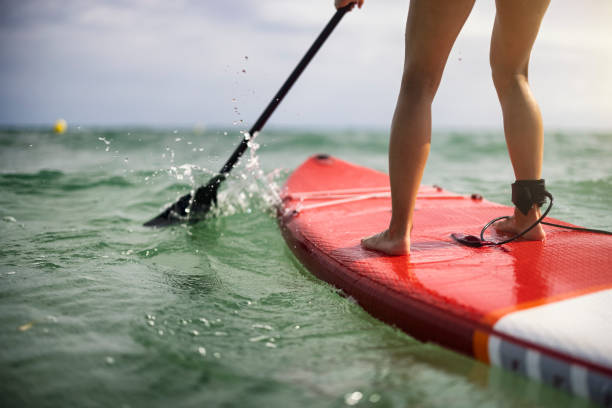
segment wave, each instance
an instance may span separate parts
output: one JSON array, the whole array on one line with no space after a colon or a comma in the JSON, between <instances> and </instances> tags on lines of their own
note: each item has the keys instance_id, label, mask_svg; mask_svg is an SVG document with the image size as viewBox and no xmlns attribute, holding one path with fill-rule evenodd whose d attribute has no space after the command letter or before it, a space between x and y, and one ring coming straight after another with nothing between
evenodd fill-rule
<instances>
[{"instance_id":1,"label":"wave","mask_svg":"<svg viewBox=\"0 0 612 408\"><path fill-rule=\"evenodd\" d=\"M73 174L67 174L61 171L55 170L42 170L35 173L16 173L0 174L0 187L7 189L7 190L21 193L47 191L51 190L70 191L93 189L102 187L125 188L132 187L135 183L127 177L118 175L82 174L77 175Z\"/></svg>"}]
</instances>

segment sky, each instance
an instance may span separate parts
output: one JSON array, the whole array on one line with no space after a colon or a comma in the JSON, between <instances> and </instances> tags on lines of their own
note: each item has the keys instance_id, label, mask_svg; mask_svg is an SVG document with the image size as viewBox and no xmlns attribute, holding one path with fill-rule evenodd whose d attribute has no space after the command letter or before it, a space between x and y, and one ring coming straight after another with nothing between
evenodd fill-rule
<instances>
[{"instance_id":1,"label":"sky","mask_svg":"<svg viewBox=\"0 0 612 408\"><path fill-rule=\"evenodd\" d=\"M174 0L0 0L0 125L49 124L62 117L70 124L109 126L132 125L245 128L254 122L335 11L330 0ZM404 32L409 0L366 0L364 7L346 15L268 123L273 126L354 128L359 127L387 128L392 117L402 69ZM530 82L541 107L546 129L578 128L612 130L612 0L553 0L545 17L531 57ZM488 52L495 9L493 0L478 0L451 53L433 108L434 128L501 128L501 112L490 76Z\"/></svg>"}]
</instances>

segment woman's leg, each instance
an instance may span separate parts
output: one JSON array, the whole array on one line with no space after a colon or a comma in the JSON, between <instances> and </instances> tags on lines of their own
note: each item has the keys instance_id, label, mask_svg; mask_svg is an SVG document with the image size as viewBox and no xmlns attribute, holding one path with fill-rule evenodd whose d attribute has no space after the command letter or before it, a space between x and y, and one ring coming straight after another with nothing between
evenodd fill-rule
<instances>
[{"instance_id":1,"label":"woman's leg","mask_svg":"<svg viewBox=\"0 0 612 408\"><path fill-rule=\"evenodd\" d=\"M516 179L520 180L541 179L543 148L543 130L541 113L536 101L531 92L528 81L528 66L531 50L550 0L496 0L497 11L491 41L490 59L493 79L502 109L506 142ZM513 217L495 224L497 230L513 233L518 233L534 223L540 216L540 209L535 204L526 216L516 209ZM539 225L524 236L525 239L540 240L545 238L543 228Z\"/></svg>"},{"instance_id":2,"label":"woman's leg","mask_svg":"<svg viewBox=\"0 0 612 408\"><path fill-rule=\"evenodd\" d=\"M473 7L474 0L411 0L406 28L404 71L399 95L391 127L389 154L389 167L392 202L392 214L389 229L361 241L364 247L393 255L405 254L410 252L410 233L416 197L430 148L431 130L431 105L440 82L447 59L455 39Z\"/></svg>"}]
</instances>

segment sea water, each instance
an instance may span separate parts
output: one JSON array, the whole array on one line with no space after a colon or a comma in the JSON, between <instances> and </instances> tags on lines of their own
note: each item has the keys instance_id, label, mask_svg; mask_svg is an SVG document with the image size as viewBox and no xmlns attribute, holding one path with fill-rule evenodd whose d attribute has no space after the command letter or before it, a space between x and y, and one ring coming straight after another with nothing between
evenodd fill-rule
<instances>
[{"instance_id":1,"label":"sea water","mask_svg":"<svg viewBox=\"0 0 612 408\"><path fill-rule=\"evenodd\" d=\"M278 198L278 190L292 169L312 154L326 153L386 172L388 137L386 130L278 129L263 132L223 186L215 216L198 224L152 230L141 225L165 206L206 181L221 167L243 136L236 131L132 128L110 129L80 127L60 135L41 128L8 128L0 131L0 405L4 407L334 407L526 407L589 406L587 401L476 361L433 344L422 343L366 314L356 303L339 295L334 288L310 275L287 248L279 232L272 208ZM612 132L550 130L546 135L543 176L555 198L553 217L603 230L612 228ZM478 193L490 200L508 204L513 177L501 130L435 130L432 149L423 182L465 194Z\"/></svg>"}]
</instances>

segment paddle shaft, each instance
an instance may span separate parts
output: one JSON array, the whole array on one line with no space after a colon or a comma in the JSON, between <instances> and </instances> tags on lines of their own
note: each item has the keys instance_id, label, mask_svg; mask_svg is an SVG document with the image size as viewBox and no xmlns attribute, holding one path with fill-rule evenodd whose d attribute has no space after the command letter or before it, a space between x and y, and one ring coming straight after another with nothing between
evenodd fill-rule
<instances>
[{"instance_id":1,"label":"paddle shaft","mask_svg":"<svg viewBox=\"0 0 612 408\"><path fill-rule=\"evenodd\" d=\"M301 60L248 133L223 166L218 174L205 185L200 186L195 192L182 196L179 200L167 208L159 215L146 222L144 226L160 227L172 225L183 221L188 218L192 223L201 220L211 207L217 205L217 191L221 183L225 180L227 175L234 167L249 145L249 141L260 131L311 60L347 11L351 10L352 4L336 11L334 15Z\"/></svg>"},{"instance_id":2,"label":"paddle shaft","mask_svg":"<svg viewBox=\"0 0 612 408\"><path fill-rule=\"evenodd\" d=\"M337 10L334 15L302 58L291 74L271 101L241 142L223 166L219 172L223 177L231 171L248 147L248 142L263 128L267 121L304 70L345 14L351 9L352 5L350 5Z\"/></svg>"}]
</instances>

